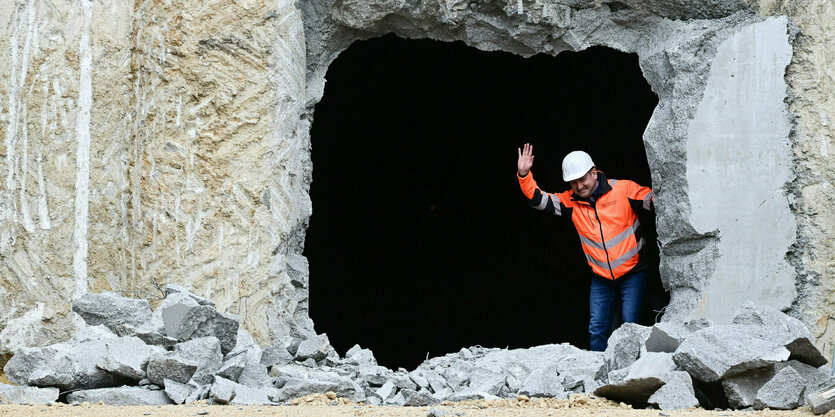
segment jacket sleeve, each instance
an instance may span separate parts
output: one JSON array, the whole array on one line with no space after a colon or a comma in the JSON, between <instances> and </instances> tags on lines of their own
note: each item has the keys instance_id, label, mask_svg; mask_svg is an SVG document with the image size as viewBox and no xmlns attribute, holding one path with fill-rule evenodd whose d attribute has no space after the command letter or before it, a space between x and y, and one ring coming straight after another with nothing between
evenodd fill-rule
<instances>
[{"instance_id":1,"label":"jacket sleeve","mask_svg":"<svg viewBox=\"0 0 835 417\"><path fill-rule=\"evenodd\" d=\"M523 193L528 200L531 207L544 212L555 215L562 215L567 213L566 207L561 202L557 194L549 193L542 191L537 185L530 171L526 176L522 177L517 174L517 178L521 189Z\"/></svg>"},{"instance_id":2,"label":"jacket sleeve","mask_svg":"<svg viewBox=\"0 0 835 417\"><path fill-rule=\"evenodd\" d=\"M653 192L650 188L641 186L633 181L625 180L621 180L626 184L627 194L631 206L636 212L641 209L654 212L654 206L653 199L654 197Z\"/></svg>"}]
</instances>

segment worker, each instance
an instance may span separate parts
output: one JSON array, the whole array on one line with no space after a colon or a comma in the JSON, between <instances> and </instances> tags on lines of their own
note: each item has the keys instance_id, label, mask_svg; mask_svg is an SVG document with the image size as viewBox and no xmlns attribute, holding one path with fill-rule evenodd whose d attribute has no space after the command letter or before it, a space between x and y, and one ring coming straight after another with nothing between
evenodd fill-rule
<instances>
[{"instance_id":1,"label":"worker","mask_svg":"<svg viewBox=\"0 0 835 417\"><path fill-rule=\"evenodd\" d=\"M654 211L652 190L629 180L607 179L603 172L597 170L590 156L584 151L572 151L562 160L562 179L570 184L571 190L553 194L542 191L537 185L530 170L534 161L533 146L526 143L522 149L518 149L517 177L522 191L532 208L571 219L578 233L581 245L591 270L590 309L589 333L591 351L602 351L606 349L614 314L612 310L618 296L621 302L622 322L638 322L648 274L648 260L645 241L640 232L640 224L636 211L641 210Z\"/></svg>"}]
</instances>

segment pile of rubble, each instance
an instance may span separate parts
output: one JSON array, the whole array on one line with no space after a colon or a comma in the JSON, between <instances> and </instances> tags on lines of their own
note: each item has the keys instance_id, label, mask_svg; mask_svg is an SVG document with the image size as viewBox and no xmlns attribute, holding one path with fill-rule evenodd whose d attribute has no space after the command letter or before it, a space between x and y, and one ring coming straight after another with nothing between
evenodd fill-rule
<instances>
[{"instance_id":1,"label":"pile of rubble","mask_svg":"<svg viewBox=\"0 0 835 417\"><path fill-rule=\"evenodd\" d=\"M599 396L641 407L650 405L664 410L697 406L743 408L797 408L805 389L810 390L829 382L830 374L820 353L814 348L804 324L780 312L748 305L739 310L733 325L712 326L704 321L684 324L660 323L651 328L627 323L612 335L607 352L589 352L564 343L512 350L475 347L425 361L413 371L391 370L378 365L371 351L355 346L340 358L324 334L295 339L286 346L274 346L262 350L241 327L238 316L218 312L212 302L172 285L160 307L152 312L147 301L125 298L112 293L89 294L73 302L73 310L88 324L69 341L49 346L20 349L5 366L6 376L20 386L0 386L0 401L21 403L78 402L102 402L115 405L180 404L206 399L209 403L253 405L287 403L293 399L316 393L371 404L422 406L448 401L526 397L567 398L574 393Z\"/></svg>"}]
</instances>

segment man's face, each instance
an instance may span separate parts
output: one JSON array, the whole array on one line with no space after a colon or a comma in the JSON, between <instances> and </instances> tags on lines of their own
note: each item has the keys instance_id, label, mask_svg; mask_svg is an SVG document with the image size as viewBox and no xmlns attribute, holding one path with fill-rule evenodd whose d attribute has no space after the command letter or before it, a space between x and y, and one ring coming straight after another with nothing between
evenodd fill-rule
<instances>
[{"instance_id":1,"label":"man's face","mask_svg":"<svg viewBox=\"0 0 835 417\"><path fill-rule=\"evenodd\" d=\"M575 195L576 195L582 198L589 198L596 188L597 184L597 179L598 177L595 168L591 168L583 177L570 181L570 185Z\"/></svg>"}]
</instances>

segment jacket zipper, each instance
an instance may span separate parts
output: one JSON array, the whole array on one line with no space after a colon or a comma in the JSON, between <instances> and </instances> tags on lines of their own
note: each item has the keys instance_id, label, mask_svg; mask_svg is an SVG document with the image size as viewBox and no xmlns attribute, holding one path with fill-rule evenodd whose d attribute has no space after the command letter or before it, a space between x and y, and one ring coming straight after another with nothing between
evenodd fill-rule
<instances>
[{"instance_id":1,"label":"jacket zipper","mask_svg":"<svg viewBox=\"0 0 835 417\"><path fill-rule=\"evenodd\" d=\"M609 256L608 251L605 244L605 239L603 234L602 225L599 218L597 209L596 208L596 204L592 204L598 224L600 232L601 240L607 260L607 264L609 267L613 282L615 279L611 265Z\"/></svg>"}]
</instances>

